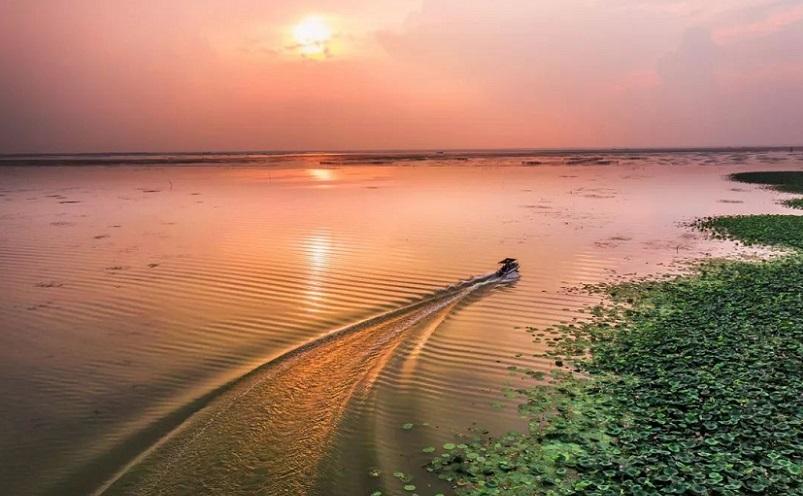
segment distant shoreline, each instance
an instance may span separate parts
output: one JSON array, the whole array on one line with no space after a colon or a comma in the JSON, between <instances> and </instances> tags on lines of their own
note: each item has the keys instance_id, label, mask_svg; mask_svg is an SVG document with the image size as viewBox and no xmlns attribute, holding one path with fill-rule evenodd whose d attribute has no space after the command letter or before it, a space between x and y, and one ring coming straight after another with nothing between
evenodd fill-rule
<instances>
[{"instance_id":1,"label":"distant shoreline","mask_svg":"<svg viewBox=\"0 0 803 496\"><path fill-rule=\"evenodd\" d=\"M390 161L465 160L476 158L501 157L527 157L538 156L551 157L569 155L589 156L599 154L614 155L710 153L714 154L733 153L803 152L803 145L786 146L646 148L586 148L478 149L346 151L245 151L163 152L107 152L71 153L0 153L0 166L71 165L177 165L231 163L262 163L298 158L320 158L322 165L339 165L363 163L382 163Z\"/></svg>"}]
</instances>

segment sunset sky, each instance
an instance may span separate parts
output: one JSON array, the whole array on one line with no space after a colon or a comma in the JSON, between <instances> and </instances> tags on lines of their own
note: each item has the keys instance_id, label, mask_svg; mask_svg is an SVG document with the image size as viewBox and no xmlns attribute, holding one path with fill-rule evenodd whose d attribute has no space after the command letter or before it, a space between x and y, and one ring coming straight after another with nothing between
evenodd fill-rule
<instances>
[{"instance_id":1,"label":"sunset sky","mask_svg":"<svg viewBox=\"0 0 803 496\"><path fill-rule=\"evenodd\" d=\"M4 0L0 3L0 152L222 150L277 150L752 145L803 144L803 0L706 0L164 0L160 1Z\"/></svg>"}]
</instances>

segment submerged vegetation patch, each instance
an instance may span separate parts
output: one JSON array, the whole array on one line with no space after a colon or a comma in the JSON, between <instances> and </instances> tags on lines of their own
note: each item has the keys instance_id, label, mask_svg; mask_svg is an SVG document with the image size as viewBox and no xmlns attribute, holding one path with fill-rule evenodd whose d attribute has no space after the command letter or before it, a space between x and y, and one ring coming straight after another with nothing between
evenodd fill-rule
<instances>
[{"instance_id":1,"label":"submerged vegetation patch","mask_svg":"<svg viewBox=\"0 0 803 496\"><path fill-rule=\"evenodd\" d=\"M702 219L696 225L717 235L754 243L788 246L796 251L781 258L758 262L707 262L694 275L671 279L642 281L598 287L610 296L610 303L593 308L590 321L561 327L564 337L556 349L561 361L572 362L580 373L554 372L551 384L518 390L523 400L521 411L530 421L527 432L488 438L479 436L444 450L431 461L427 469L452 483L458 495L642 495L665 494L696 495L803 495L803 270L803 216L760 215Z\"/></svg>"}]
</instances>

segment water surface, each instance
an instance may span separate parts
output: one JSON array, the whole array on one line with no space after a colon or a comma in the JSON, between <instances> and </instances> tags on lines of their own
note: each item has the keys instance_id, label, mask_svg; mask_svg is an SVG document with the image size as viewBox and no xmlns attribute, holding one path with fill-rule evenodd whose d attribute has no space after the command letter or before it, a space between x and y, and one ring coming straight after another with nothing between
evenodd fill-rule
<instances>
[{"instance_id":1,"label":"water surface","mask_svg":"<svg viewBox=\"0 0 803 496\"><path fill-rule=\"evenodd\" d=\"M451 440L477 422L492 432L522 427L514 405L501 391L522 381L507 369L512 365L548 370L554 366L526 330L582 316L579 310L595 298L565 289L621 276L678 270L677 261L732 253L732 244L704 239L681 224L703 215L791 211L776 203L780 193L726 181L724 175L736 171L803 168L800 152L762 151L645 153L452 154L444 156L286 155L229 155L176 160L123 156L97 165L90 156L17 167L11 157L0 170L0 390L0 483L9 494L84 494L101 489L108 493L179 494L207 489L233 494L367 494L379 488L391 495L402 487L392 472L412 473L420 495L438 492L420 468L427 458L419 449ZM522 278L457 297L442 288L493 269L496 261L509 255L522 261ZM302 354L298 348L328 333L435 296L437 302L378 322Z\"/></svg>"}]
</instances>

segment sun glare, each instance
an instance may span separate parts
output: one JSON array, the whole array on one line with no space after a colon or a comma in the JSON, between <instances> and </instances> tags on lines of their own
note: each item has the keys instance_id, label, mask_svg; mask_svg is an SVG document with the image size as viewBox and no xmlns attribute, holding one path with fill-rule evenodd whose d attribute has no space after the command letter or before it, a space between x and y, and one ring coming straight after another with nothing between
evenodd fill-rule
<instances>
[{"instance_id":1,"label":"sun glare","mask_svg":"<svg viewBox=\"0 0 803 496\"><path fill-rule=\"evenodd\" d=\"M311 16L304 19L294 26L292 33L298 49L303 56L311 58L323 58L329 55L329 43L332 37L332 31L328 24L320 16Z\"/></svg>"}]
</instances>

